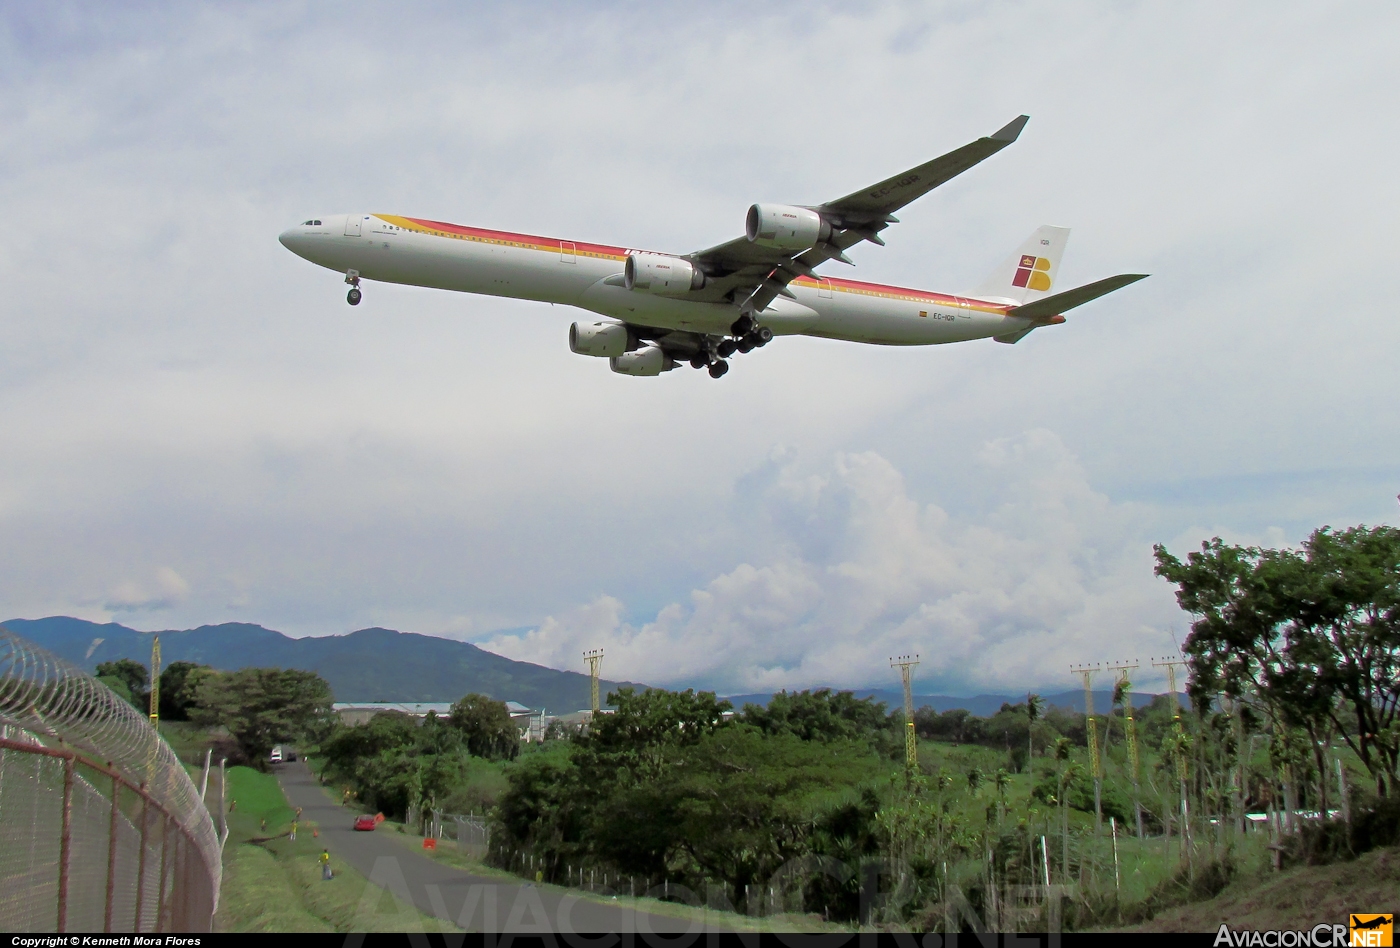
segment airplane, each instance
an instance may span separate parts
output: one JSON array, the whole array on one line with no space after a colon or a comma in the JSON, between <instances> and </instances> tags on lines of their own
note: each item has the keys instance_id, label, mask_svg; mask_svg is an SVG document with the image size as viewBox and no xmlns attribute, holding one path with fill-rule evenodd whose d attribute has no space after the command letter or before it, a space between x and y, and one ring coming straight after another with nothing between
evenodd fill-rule
<instances>
[{"instance_id":1,"label":"airplane","mask_svg":"<svg viewBox=\"0 0 1400 948\"><path fill-rule=\"evenodd\" d=\"M748 353L783 335L803 335L879 345L928 345L987 338L1014 344L1037 328L1064 323L1066 311L1145 278L1146 274L1123 274L1051 295L1070 229L1042 225L979 288L964 296L843 279L816 272L828 260L853 265L846 251L864 241L884 246L883 231L897 221L894 212L1015 142L1030 117L1022 115L991 135L835 201L809 207L756 203L747 210L744 235L705 250L681 255L515 233L390 214L341 214L309 219L279 235L282 245L309 261L344 274L349 305L360 305L364 279L569 305L605 318L572 323L568 338L574 353L608 359L613 372L631 376L657 376L686 362L718 379L726 373L734 353Z\"/></svg>"}]
</instances>

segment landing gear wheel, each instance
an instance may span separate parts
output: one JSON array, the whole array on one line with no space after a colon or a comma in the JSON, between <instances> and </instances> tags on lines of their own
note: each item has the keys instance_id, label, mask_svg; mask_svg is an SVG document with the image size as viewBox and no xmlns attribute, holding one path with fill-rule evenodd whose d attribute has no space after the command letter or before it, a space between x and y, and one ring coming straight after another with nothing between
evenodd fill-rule
<instances>
[{"instance_id":1,"label":"landing gear wheel","mask_svg":"<svg viewBox=\"0 0 1400 948\"><path fill-rule=\"evenodd\" d=\"M360 304L362 297L362 291L357 287L352 287L347 294L347 301L352 307Z\"/></svg>"},{"instance_id":2,"label":"landing gear wheel","mask_svg":"<svg viewBox=\"0 0 1400 948\"><path fill-rule=\"evenodd\" d=\"M751 351L756 347L757 343L752 335L746 335L737 342L737 350L742 353L747 353Z\"/></svg>"},{"instance_id":3,"label":"landing gear wheel","mask_svg":"<svg viewBox=\"0 0 1400 948\"><path fill-rule=\"evenodd\" d=\"M718 344L716 348L717 354L721 359L731 357L738 347L737 341L730 339L726 339Z\"/></svg>"},{"instance_id":4,"label":"landing gear wheel","mask_svg":"<svg viewBox=\"0 0 1400 948\"><path fill-rule=\"evenodd\" d=\"M750 332L755 327L755 322L752 316L747 313L743 315L731 325L731 333L736 336L741 336Z\"/></svg>"},{"instance_id":5,"label":"landing gear wheel","mask_svg":"<svg viewBox=\"0 0 1400 948\"><path fill-rule=\"evenodd\" d=\"M710 365L708 370L711 377L717 379L726 374L729 368L728 363L723 360L718 360Z\"/></svg>"},{"instance_id":6,"label":"landing gear wheel","mask_svg":"<svg viewBox=\"0 0 1400 948\"><path fill-rule=\"evenodd\" d=\"M692 357L689 363L694 369L701 369L706 367L708 363L706 356L702 353Z\"/></svg>"},{"instance_id":7,"label":"landing gear wheel","mask_svg":"<svg viewBox=\"0 0 1400 948\"><path fill-rule=\"evenodd\" d=\"M757 346L764 346L773 339L773 333L771 329L767 327L758 327L753 334L757 342Z\"/></svg>"}]
</instances>

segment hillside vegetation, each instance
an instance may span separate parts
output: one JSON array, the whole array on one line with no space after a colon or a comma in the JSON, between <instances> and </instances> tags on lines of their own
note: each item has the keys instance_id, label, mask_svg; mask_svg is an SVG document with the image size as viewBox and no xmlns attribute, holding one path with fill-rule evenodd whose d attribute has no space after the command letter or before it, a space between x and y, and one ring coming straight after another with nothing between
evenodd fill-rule
<instances>
[{"instance_id":1,"label":"hillside vegetation","mask_svg":"<svg viewBox=\"0 0 1400 948\"><path fill-rule=\"evenodd\" d=\"M1391 847L1362 855L1357 860L1322 866L1298 866L1278 873L1254 874L1238 879L1214 898L1166 910L1149 921L1122 929L1129 931L1172 932L1216 931L1221 923L1236 929L1264 930L1275 929L1307 930L1319 923L1345 924L1350 913L1400 912L1400 848Z\"/></svg>"}]
</instances>

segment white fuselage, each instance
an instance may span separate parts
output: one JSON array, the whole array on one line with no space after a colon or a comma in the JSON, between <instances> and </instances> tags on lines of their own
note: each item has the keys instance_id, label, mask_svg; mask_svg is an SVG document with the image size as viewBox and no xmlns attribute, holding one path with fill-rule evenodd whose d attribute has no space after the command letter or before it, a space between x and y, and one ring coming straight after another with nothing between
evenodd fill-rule
<instances>
[{"instance_id":1,"label":"white fuselage","mask_svg":"<svg viewBox=\"0 0 1400 948\"><path fill-rule=\"evenodd\" d=\"M287 230L278 238L286 247L307 260L342 273L354 270L363 279L570 305L635 325L710 334L726 334L739 314L735 304L662 297L620 285L629 249L469 227L397 215L332 215ZM799 334L883 345L923 345L955 342L1013 333L1030 328L1032 319L1007 315L1012 301L987 301L822 276L816 279L802 276L788 285L796 300L779 297L757 317L776 334Z\"/></svg>"}]
</instances>

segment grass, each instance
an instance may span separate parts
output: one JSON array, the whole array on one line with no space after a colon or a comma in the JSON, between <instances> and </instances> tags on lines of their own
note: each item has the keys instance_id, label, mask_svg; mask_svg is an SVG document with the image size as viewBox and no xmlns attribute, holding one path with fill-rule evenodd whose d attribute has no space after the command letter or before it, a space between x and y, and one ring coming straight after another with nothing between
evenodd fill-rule
<instances>
[{"instance_id":1,"label":"grass","mask_svg":"<svg viewBox=\"0 0 1400 948\"><path fill-rule=\"evenodd\" d=\"M1393 912L1400 909L1400 846L1370 852L1353 861L1321 866L1301 866L1276 873L1265 871L1240 876L1215 898L1163 911L1150 921L1122 930L1152 932L1215 932L1223 922L1235 929L1267 930L1272 929L1304 930L1323 922L1345 925L1349 913Z\"/></svg>"},{"instance_id":2,"label":"grass","mask_svg":"<svg viewBox=\"0 0 1400 948\"><path fill-rule=\"evenodd\" d=\"M448 923L424 914L374 885L336 856L331 855L332 880L321 879L320 847L312 822L301 825L296 841L285 837L294 816L274 776L245 767L228 769L228 796L238 804L229 816L230 837L224 855L224 877L215 924L216 930L230 932L297 932L404 931L453 932L458 930Z\"/></svg>"}]
</instances>

